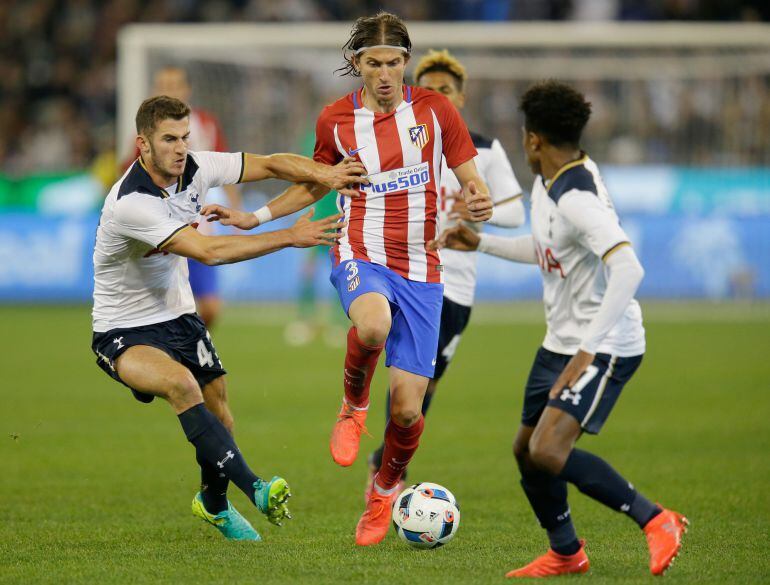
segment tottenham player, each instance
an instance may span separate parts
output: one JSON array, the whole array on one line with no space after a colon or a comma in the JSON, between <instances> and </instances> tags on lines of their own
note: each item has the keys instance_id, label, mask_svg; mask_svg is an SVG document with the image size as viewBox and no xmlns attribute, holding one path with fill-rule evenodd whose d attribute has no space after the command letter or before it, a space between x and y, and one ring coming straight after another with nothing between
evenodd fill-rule
<instances>
[{"instance_id":1,"label":"tottenham player","mask_svg":"<svg viewBox=\"0 0 770 585\"><path fill-rule=\"evenodd\" d=\"M219 291L217 268L213 266L208 266L193 259L188 259L189 278L196 305L196 311L209 331L221 312L222 302ZM226 152L228 148L220 123L214 114L199 107L191 107L189 148L194 151L203 151ZM176 66L165 66L155 72L153 95L164 95L176 98L187 104L191 104L192 90L186 69ZM211 202L221 202L225 197L230 207L242 208L240 189L235 185L228 184L210 189L206 199ZM202 222L197 228L206 235L211 235L211 225L207 222Z\"/></svg>"},{"instance_id":2,"label":"tottenham player","mask_svg":"<svg viewBox=\"0 0 770 585\"><path fill-rule=\"evenodd\" d=\"M113 187L105 200L98 228L94 256L93 348L99 366L111 377L129 387L137 400L148 403L158 396L170 402L189 441L194 445L201 470L202 486L192 503L193 513L217 527L228 539L261 540L257 532L227 501L228 482L233 481L273 524L289 517L286 501L290 494L286 481L277 476L265 481L250 470L231 435L233 419L227 403L224 370L209 335L196 313L188 278L186 257L211 265L243 261L291 246L304 247L335 241L339 236L333 229L340 216L310 223L308 214L289 229L255 236L204 236L193 228L208 190L214 186L273 178L321 183L326 188L340 188L358 179L363 167L350 159L333 168L299 156L286 154L263 156L241 153L189 152L188 147L190 108L178 99L161 96L144 100L136 115L137 143L141 155Z\"/></svg>"},{"instance_id":3,"label":"tottenham player","mask_svg":"<svg viewBox=\"0 0 770 585\"><path fill-rule=\"evenodd\" d=\"M524 567L507 573L507 577L536 577L585 572L590 568L583 541L577 538L567 503L567 483L612 509L624 512L644 531L649 547L651 573L663 574L679 551L688 521L683 515L651 503L602 458L574 447L583 432L598 434L624 387L639 366L646 346L640 307L634 296L644 272L619 221L595 163L579 147L580 136L592 112L583 95L563 83L548 81L535 84L523 95L520 105L525 117L523 144L529 166L536 177L532 192L532 235L513 238L474 233L461 224L443 233L438 244L457 250L478 250L519 262L538 264L543 277L547 332L542 347L538 350L527 382L521 423L513 447L521 474L521 485L541 525L547 530L551 550Z\"/></svg>"},{"instance_id":4,"label":"tottenham player","mask_svg":"<svg viewBox=\"0 0 770 585\"><path fill-rule=\"evenodd\" d=\"M424 423L421 408L429 379L433 378L442 304L442 268L438 254L426 246L436 236L437 192L441 182L442 154L459 181L472 222L489 220L493 206L473 160L477 153L467 129L456 108L441 93L404 85L404 72L412 47L405 24L397 17L385 12L357 19L345 48L346 63L342 71L362 78L363 86L325 108L317 120L315 160L332 165L354 154L367 169L369 184L359 185L357 197L345 198L340 202L349 225L331 251L333 266L331 280L353 325L348 334L343 380L345 395L329 444L334 461L343 466L351 466L357 455L369 403L369 387L381 351L386 349L391 395L390 419L385 432L385 450L365 511L355 528L357 545L377 545L389 531L390 512L400 476L416 450ZM325 194L327 190L295 186L255 213L260 221L282 216L309 205ZM214 207L206 210L240 227L254 227L250 215Z\"/></svg>"},{"instance_id":5,"label":"tottenham player","mask_svg":"<svg viewBox=\"0 0 770 585\"><path fill-rule=\"evenodd\" d=\"M443 249L441 256L444 273L444 288L435 372L428 385L422 406L422 415L426 415L438 383L457 349L461 336L469 321L476 283L476 254ZM526 220L522 199L522 191L500 141L471 132L471 137L478 152L475 162L480 175L488 186L494 205L490 224L502 227L518 227ZM417 85L444 94L458 110L464 107L466 98L465 87L467 76L465 67L446 50L440 51L430 50L417 64L413 74ZM439 228L443 230L461 221L470 221L470 216L456 178L443 161L439 202ZM384 443L368 457L370 472L366 492L368 498L374 475L381 465ZM391 411L388 396L386 415ZM402 476L402 482L406 479L407 469ZM471 227L478 224L467 223Z\"/></svg>"}]
</instances>

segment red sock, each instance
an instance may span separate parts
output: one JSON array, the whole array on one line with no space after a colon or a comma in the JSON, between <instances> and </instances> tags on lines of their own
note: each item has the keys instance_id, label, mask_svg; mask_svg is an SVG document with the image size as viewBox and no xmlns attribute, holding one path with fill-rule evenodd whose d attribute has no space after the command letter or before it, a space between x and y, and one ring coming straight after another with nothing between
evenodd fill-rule
<instances>
[{"instance_id":1,"label":"red sock","mask_svg":"<svg viewBox=\"0 0 770 585\"><path fill-rule=\"evenodd\" d=\"M424 428L424 417L420 416L417 422L409 427L403 427L395 423L392 419L388 422L385 433L385 445L380 468L377 477L377 485L386 490L393 488L397 483L419 445L419 440Z\"/></svg>"},{"instance_id":2,"label":"red sock","mask_svg":"<svg viewBox=\"0 0 770 585\"><path fill-rule=\"evenodd\" d=\"M347 336L347 350L344 367L344 381L345 399L349 405L360 408L368 406L369 401L369 391L371 382L379 356L384 346L368 346L361 342L355 327L351 327Z\"/></svg>"}]
</instances>

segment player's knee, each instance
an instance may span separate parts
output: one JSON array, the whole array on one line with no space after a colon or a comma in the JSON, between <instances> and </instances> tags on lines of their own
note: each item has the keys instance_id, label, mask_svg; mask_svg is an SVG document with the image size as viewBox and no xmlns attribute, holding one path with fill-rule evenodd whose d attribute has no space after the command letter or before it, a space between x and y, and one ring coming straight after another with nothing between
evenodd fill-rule
<instances>
[{"instance_id":1,"label":"player's knee","mask_svg":"<svg viewBox=\"0 0 770 585\"><path fill-rule=\"evenodd\" d=\"M359 338L364 344L374 346L383 344L387 338L391 327L391 320L389 316L373 315L360 320L356 325L357 333Z\"/></svg>"},{"instance_id":2,"label":"player's knee","mask_svg":"<svg viewBox=\"0 0 770 585\"><path fill-rule=\"evenodd\" d=\"M200 387L191 372L185 370L185 372L174 374L169 381L168 399L174 405L178 406L193 405L202 401L203 397Z\"/></svg>"},{"instance_id":3,"label":"player's knee","mask_svg":"<svg viewBox=\"0 0 770 585\"><path fill-rule=\"evenodd\" d=\"M559 446L554 445L547 441L540 439L533 438L529 440L528 449L528 454L526 455L533 464L542 470L557 476L561 470L565 461L565 456Z\"/></svg>"},{"instance_id":4,"label":"player's knee","mask_svg":"<svg viewBox=\"0 0 770 585\"><path fill-rule=\"evenodd\" d=\"M523 463L528 456L528 445L527 441L522 440L517 436L513 443L513 454L518 463Z\"/></svg>"},{"instance_id":5,"label":"player's knee","mask_svg":"<svg viewBox=\"0 0 770 585\"><path fill-rule=\"evenodd\" d=\"M391 409L391 419L397 424L402 427L410 427L418 421L422 413L420 408L414 408L403 406L393 405Z\"/></svg>"}]
</instances>

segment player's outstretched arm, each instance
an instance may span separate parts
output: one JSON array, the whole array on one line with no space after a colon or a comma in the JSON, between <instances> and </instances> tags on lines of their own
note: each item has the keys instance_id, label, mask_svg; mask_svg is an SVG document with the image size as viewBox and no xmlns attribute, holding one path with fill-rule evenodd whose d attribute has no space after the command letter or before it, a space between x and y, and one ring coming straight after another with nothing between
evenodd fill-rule
<instances>
[{"instance_id":1,"label":"player's outstretched arm","mask_svg":"<svg viewBox=\"0 0 770 585\"><path fill-rule=\"evenodd\" d=\"M532 264L538 263L533 237L528 235L511 238L488 234L478 233L463 224L459 224L444 231L438 239L429 243L430 248L447 248L460 251L472 251L476 250L516 262Z\"/></svg>"},{"instance_id":2,"label":"player's outstretched arm","mask_svg":"<svg viewBox=\"0 0 770 585\"><path fill-rule=\"evenodd\" d=\"M366 174L366 169L360 161L353 158L346 158L336 165L332 166L326 165L300 155L284 153L267 155L244 154L244 166L241 182L252 182L271 178L275 178L297 183L316 183L330 189L344 190L350 185L361 182L361 177Z\"/></svg>"},{"instance_id":3,"label":"player's outstretched arm","mask_svg":"<svg viewBox=\"0 0 770 585\"><path fill-rule=\"evenodd\" d=\"M489 189L478 173L473 159L471 159L452 169L458 181L462 187L465 201L471 221L478 222L486 221L492 217L493 202L489 194Z\"/></svg>"},{"instance_id":4,"label":"player's outstretched arm","mask_svg":"<svg viewBox=\"0 0 770 585\"><path fill-rule=\"evenodd\" d=\"M275 219L288 215L305 208L319 200L332 189L336 189L341 195L357 197L360 193L351 185L355 184L368 183L368 179L360 175L366 171L358 160L351 158L346 158L333 167L301 157L297 157L318 167L334 171L336 179L327 183L306 181L291 186L267 204L255 212L247 212L214 204L204 206L200 213L210 222L218 221L224 225L231 225L244 230L249 230ZM338 181L349 181L341 186L329 186L342 184ZM297 155L270 155L293 157Z\"/></svg>"},{"instance_id":5,"label":"player's outstretched arm","mask_svg":"<svg viewBox=\"0 0 770 585\"><path fill-rule=\"evenodd\" d=\"M240 235L206 236L193 229L182 229L163 246L164 251L191 258L208 265L218 265L238 262L255 258L289 247L309 247L322 244L329 245L335 242L340 236L338 229L346 224L339 222L341 215L331 216L315 222L311 221L313 210L299 218L293 226L287 229L256 235Z\"/></svg>"}]
</instances>

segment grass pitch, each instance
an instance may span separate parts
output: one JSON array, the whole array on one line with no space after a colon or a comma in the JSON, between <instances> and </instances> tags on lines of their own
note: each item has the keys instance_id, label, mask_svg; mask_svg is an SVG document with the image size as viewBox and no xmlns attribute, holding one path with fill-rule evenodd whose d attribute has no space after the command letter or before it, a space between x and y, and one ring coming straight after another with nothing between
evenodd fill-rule
<instances>
[{"instance_id":1,"label":"grass pitch","mask_svg":"<svg viewBox=\"0 0 770 585\"><path fill-rule=\"evenodd\" d=\"M443 483L459 497L463 519L455 541L435 551L415 551L402 544L392 531L382 545L361 550L353 545L353 531L364 504L365 453L375 447L383 429L384 367L375 377L369 427L358 462L351 469L336 468L328 453L327 439L339 404L342 349L329 349L319 342L302 348L286 347L282 340L282 319L288 312L231 306L213 336L229 376L230 399L236 419L236 440L254 470L268 477L276 472L288 478L295 496L291 501L294 518L282 530L268 525L235 488L231 499L263 535L263 543L227 543L215 529L193 518L188 507L199 482L194 454L170 408L159 401L143 406L97 368L91 351L88 307L0 307L0 351L6 365L0 386L0 583L384 583L505 583L504 573L545 551L546 541L520 489L511 450L529 366L544 333L541 307L527 304L521 308L479 308L434 401L419 450L410 468L410 479ZM580 445L605 457L646 495L686 514L693 523L682 554L665 579L677 583L756 583L770 581L768 550L770 504L770 342L768 313L706 305L647 310L648 354L599 437L585 437ZM574 578L593 583L650 582L644 538L630 519L605 509L571 488L571 503L578 534L587 539L592 573Z\"/></svg>"}]
</instances>

